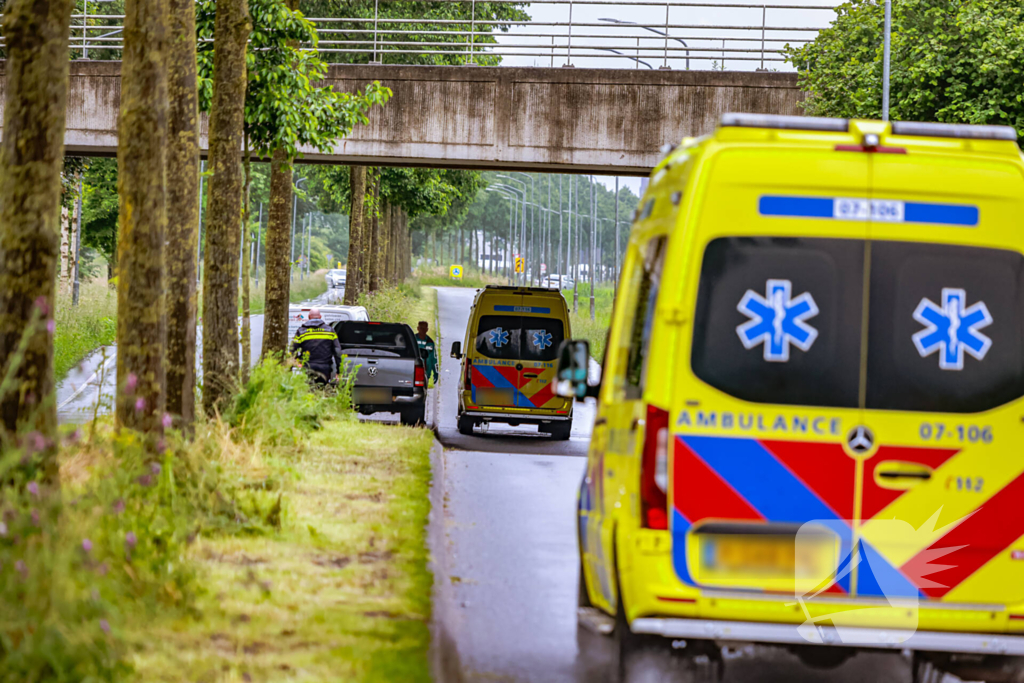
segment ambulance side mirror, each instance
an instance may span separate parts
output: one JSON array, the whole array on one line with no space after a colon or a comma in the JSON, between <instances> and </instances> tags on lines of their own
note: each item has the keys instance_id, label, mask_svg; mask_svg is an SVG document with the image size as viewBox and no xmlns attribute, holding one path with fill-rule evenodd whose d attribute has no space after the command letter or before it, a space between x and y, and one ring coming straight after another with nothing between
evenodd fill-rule
<instances>
[{"instance_id":1,"label":"ambulance side mirror","mask_svg":"<svg viewBox=\"0 0 1024 683\"><path fill-rule=\"evenodd\" d=\"M461 342L457 341L452 343L451 349L450 356L455 359L461 360L462 356L463 356L461 348Z\"/></svg>"},{"instance_id":2,"label":"ambulance side mirror","mask_svg":"<svg viewBox=\"0 0 1024 683\"><path fill-rule=\"evenodd\" d=\"M599 391L599 385L590 385L588 381L590 353L589 342L585 340L564 340L559 347L558 356L556 394L565 398L574 398L580 401L589 396L596 397Z\"/></svg>"}]
</instances>

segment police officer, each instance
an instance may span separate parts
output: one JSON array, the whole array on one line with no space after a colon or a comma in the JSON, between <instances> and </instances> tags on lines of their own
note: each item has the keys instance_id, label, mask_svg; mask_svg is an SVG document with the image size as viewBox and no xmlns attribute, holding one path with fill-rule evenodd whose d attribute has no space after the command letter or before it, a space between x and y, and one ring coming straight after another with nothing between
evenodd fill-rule
<instances>
[{"instance_id":1,"label":"police officer","mask_svg":"<svg viewBox=\"0 0 1024 683\"><path fill-rule=\"evenodd\" d=\"M326 385L340 367L342 352L339 340L333 329L323 321L321 312L314 308L309 311L309 319L299 328L291 346L291 354L300 360L308 354L304 367L311 381L320 386Z\"/></svg>"},{"instance_id":2,"label":"police officer","mask_svg":"<svg viewBox=\"0 0 1024 683\"><path fill-rule=\"evenodd\" d=\"M416 341L422 358L424 359L428 380L433 378L436 384L438 376L438 365L435 342L432 338L427 335L428 329L428 323L425 321L420 321L417 328Z\"/></svg>"}]
</instances>

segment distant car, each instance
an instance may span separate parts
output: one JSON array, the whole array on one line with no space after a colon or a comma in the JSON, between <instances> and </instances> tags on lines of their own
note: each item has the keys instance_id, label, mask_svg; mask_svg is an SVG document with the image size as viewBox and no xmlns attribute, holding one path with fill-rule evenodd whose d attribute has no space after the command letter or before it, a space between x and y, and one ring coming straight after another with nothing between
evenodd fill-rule
<instances>
[{"instance_id":1,"label":"distant car","mask_svg":"<svg viewBox=\"0 0 1024 683\"><path fill-rule=\"evenodd\" d=\"M574 285L574 281L571 277L566 275L550 274L545 277L541 283L541 287L552 289L571 289Z\"/></svg>"},{"instance_id":2,"label":"distant car","mask_svg":"<svg viewBox=\"0 0 1024 683\"><path fill-rule=\"evenodd\" d=\"M344 288L346 281L346 269L331 269L326 273L325 277L328 288Z\"/></svg>"}]
</instances>

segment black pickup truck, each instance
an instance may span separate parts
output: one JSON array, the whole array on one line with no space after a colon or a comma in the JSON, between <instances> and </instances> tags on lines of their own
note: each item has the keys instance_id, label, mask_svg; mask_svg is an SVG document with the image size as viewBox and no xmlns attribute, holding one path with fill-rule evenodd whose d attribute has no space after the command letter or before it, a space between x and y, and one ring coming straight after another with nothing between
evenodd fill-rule
<instances>
[{"instance_id":1,"label":"black pickup truck","mask_svg":"<svg viewBox=\"0 0 1024 683\"><path fill-rule=\"evenodd\" d=\"M358 367L353 392L353 405L360 414L383 412L399 413L402 424L416 425L425 422L426 390L425 362L420 355L412 328L406 324L368 321L339 321L333 325L341 345L346 369Z\"/></svg>"}]
</instances>

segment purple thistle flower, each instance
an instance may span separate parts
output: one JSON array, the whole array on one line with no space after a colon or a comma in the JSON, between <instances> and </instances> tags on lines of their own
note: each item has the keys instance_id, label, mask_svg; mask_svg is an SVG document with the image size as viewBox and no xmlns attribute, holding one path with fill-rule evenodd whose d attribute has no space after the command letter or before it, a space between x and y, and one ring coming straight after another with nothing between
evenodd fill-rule
<instances>
[{"instance_id":1,"label":"purple thistle flower","mask_svg":"<svg viewBox=\"0 0 1024 683\"><path fill-rule=\"evenodd\" d=\"M8 529L8 528L5 522L1 521L0 522L0 537L3 537L7 535Z\"/></svg>"},{"instance_id":2,"label":"purple thistle flower","mask_svg":"<svg viewBox=\"0 0 1024 683\"><path fill-rule=\"evenodd\" d=\"M106 576L109 570L108 566L106 562L102 562L97 568L97 573L101 576Z\"/></svg>"},{"instance_id":3,"label":"purple thistle flower","mask_svg":"<svg viewBox=\"0 0 1024 683\"><path fill-rule=\"evenodd\" d=\"M86 538L81 542L81 547L84 553L88 554L91 552L93 545L90 539Z\"/></svg>"},{"instance_id":4,"label":"purple thistle flower","mask_svg":"<svg viewBox=\"0 0 1024 683\"><path fill-rule=\"evenodd\" d=\"M130 531L125 535L125 546L128 551L134 549L137 544L137 538L134 532Z\"/></svg>"},{"instance_id":5,"label":"purple thistle flower","mask_svg":"<svg viewBox=\"0 0 1024 683\"><path fill-rule=\"evenodd\" d=\"M162 471L162 467L159 463L153 462L150 466L151 471L154 475L158 475Z\"/></svg>"},{"instance_id":6,"label":"purple thistle flower","mask_svg":"<svg viewBox=\"0 0 1024 683\"><path fill-rule=\"evenodd\" d=\"M66 437L66 443L70 445L73 444L77 444L81 437L81 429L74 429L76 430Z\"/></svg>"},{"instance_id":7,"label":"purple thistle flower","mask_svg":"<svg viewBox=\"0 0 1024 683\"><path fill-rule=\"evenodd\" d=\"M39 487L38 482L34 481L30 481L26 487L29 493L36 497L40 496L39 495Z\"/></svg>"},{"instance_id":8,"label":"purple thistle flower","mask_svg":"<svg viewBox=\"0 0 1024 683\"><path fill-rule=\"evenodd\" d=\"M157 442L156 447L158 452L161 453L165 452L167 448L165 438L160 438Z\"/></svg>"},{"instance_id":9,"label":"purple thistle flower","mask_svg":"<svg viewBox=\"0 0 1024 683\"><path fill-rule=\"evenodd\" d=\"M130 373L126 379L125 388L125 392L129 395L133 393L137 387L138 379L134 373Z\"/></svg>"},{"instance_id":10,"label":"purple thistle flower","mask_svg":"<svg viewBox=\"0 0 1024 683\"><path fill-rule=\"evenodd\" d=\"M109 623L104 619L100 619L99 623L101 630L106 633L109 633L111 629Z\"/></svg>"},{"instance_id":11,"label":"purple thistle flower","mask_svg":"<svg viewBox=\"0 0 1024 683\"><path fill-rule=\"evenodd\" d=\"M28 575L28 570L27 566L23 560L18 560L15 564L15 568L17 572L21 575L23 579L27 579Z\"/></svg>"},{"instance_id":12,"label":"purple thistle flower","mask_svg":"<svg viewBox=\"0 0 1024 683\"><path fill-rule=\"evenodd\" d=\"M55 319L47 319L46 328L49 334L54 334L56 327Z\"/></svg>"},{"instance_id":13,"label":"purple thistle flower","mask_svg":"<svg viewBox=\"0 0 1024 683\"><path fill-rule=\"evenodd\" d=\"M173 423L172 416L168 413L164 413L162 420L162 424L164 429L170 429Z\"/></svg>"},{"instance_id":14,"label":"purple thistle flower","mask_svg":"<svg viewBox=\"0 0 1024 683\"><path fill-rule=\"evenodd\" d=\"M152 479L151 475L143 475L137 478L137 483L144 487L149 487L152 483Z\"/></svg>"},{"instance_id":15,"label":"purple thistle flower","mask_svg":"<svg viewBox=\"0 0 1024 683\"><path fill-rule=\"evenodd\" d=\"M38 510L32 509L30 517L31 515L32 524L37 527L40 525L40 516Z\"/></svg>"},{"instance_id":16,"label":"purple thistle flower","mask_svg":"<svg viewBox=\"0 0 1024 683\"><path fill-rule=\"evenodd\" d=\"M121 514L125 509L125 503L123 499L119 499L112 505L112 509L115 514Z\"/></svg>"},{"instance_id":17,"label":"purple thistle flower","mask_svg":"<svg viewBox=\"0 0 1024 683\"><path fill-rule=\"evenodd\" d=\"M46 296L39 296L35 301L35 307L40 310L43 315L47 315L49 312L49 305Z\"/></svg>"},{"instance_id":18,"label":"purple thistle flower","mask_svg":"<svg viewBox=\"0 0 1024 683\"><path fill-rule=\"evenodd\" d=\"M137 413L143 412L146 408L146 399L140 396L135 403L135 409Z\"/></svg>"},{"instance_id":19,"label":"purple thistle flower","mask_svg":"<svg viewBox=\"0 0 1024 683\"><path fill-rule=\"evenodd\" d=\"M47 439L39 432L33 432L31 436L33 440L33 446L36 451L41 451L48 447L49 443Z\"/></svg>"}]
</instances>

